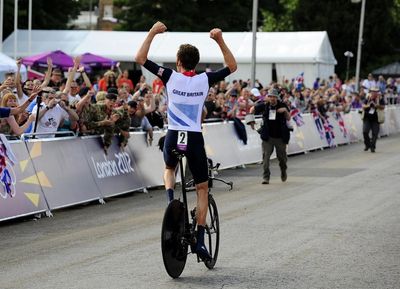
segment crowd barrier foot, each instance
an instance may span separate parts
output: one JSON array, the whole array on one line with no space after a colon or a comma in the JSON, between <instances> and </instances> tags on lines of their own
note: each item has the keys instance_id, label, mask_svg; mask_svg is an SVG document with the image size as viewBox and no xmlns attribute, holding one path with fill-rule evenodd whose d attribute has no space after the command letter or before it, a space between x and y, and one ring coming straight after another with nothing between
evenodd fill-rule
<instances>
[{"instance_id":1,"label":"crowd barrier foot","mask_svg":"<svg viewBox=\"0 0 400 289\"><path fill-rule=\"evenodd\" d=\"M49 210L45 212L46 216L49 217L53 217L53 215L51 211Z\"/></svg>"},{"instance_id":2,"label":"crowd barrier foot","mask_svg":"<svg viewBox=\"0 0 400 289\"><path fill-rule=\"evenodd\" d=\"M105 200L101 198L100 200L99 198L99 203L103 205L106 204Z\"/></svg>"}]
</instances>

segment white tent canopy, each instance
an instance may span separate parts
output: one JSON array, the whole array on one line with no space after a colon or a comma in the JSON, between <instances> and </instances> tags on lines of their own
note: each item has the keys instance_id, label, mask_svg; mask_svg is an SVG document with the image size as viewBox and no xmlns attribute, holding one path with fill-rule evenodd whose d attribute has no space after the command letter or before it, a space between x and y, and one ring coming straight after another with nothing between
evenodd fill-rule
<instances>
[{"instance_id":1,"label":"white tent canopy","mask_svg":"<svg viewBox=\"0 0 400 289\"><path fill-rule=\"evenodd\" d=\"M0 53L0 82L3 82L4 80L5 74L12 72L16 73L17 69L16 61L15 60L2 53ZM22 80L25 80L27 75L26 67L23 65L21 65L21 74Z\"/></svg>"},{"instance_id":2,"label":"white tent canopy","mask_svg":"<svg viewBox=\"0 0 400 289\"><path fill-rule=\"evenodd\" d=\"M334 73L334 66L336 62L327 33L323 32L257 32L257 39L256 76L263 83L269 82L272 78L273 63L276 68L278 79L287 78L292 78L304 71L305 82L309 87L316 77L326 78ZM71 55L76 55L88 52L121 61L130 62L134 61L135 54L148 32L93 31L49 30L32 30L32 49L30 55L60 49ZM190 43L199 48L201 56L200 63L206 65L217 64L222 67L223 57L218 46L209 36L209 32L169 32L156 36L149 52L149 58L158 63L165 64L175 64L176 52L181 43ZM252 34L248 32L225 32L224 37L227 44L231 49L238 62L238 70L232 78L248 79L251 74L251 54ZM18 40L17 55L23 57L28 56L28 30L18 30ZM5 40L3 47L3 52L9 55L14 55L14 33Z\"/></svg>"}]
</instances>

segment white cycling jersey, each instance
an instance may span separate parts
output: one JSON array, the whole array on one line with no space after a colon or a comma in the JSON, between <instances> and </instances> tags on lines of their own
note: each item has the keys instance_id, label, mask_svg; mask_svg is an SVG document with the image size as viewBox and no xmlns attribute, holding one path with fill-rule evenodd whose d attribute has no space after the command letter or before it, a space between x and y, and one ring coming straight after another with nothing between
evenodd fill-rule
<instances>
[{"instance_id":1,"label":"white cycling jersey","mask_svg":"<svg viewBox=\"0 0 400 289\"><path fill-rule=\"evenodd\" d=\"M202 73L198 75L189 76L173 71L166 85L168 101L168 128L172 130L179 130L201 132L201 123L202 109L209 90L209 81L206 73Z\"/></svg>"}]
</instances>

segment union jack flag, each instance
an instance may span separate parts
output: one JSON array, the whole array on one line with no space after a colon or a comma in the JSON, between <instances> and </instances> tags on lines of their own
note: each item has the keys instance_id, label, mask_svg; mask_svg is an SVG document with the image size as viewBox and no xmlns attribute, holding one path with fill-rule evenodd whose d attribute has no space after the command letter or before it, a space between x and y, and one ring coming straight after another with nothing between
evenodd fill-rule
<instances>
[{"instance_id":1,"label":"union jack flag","mask_svg":"<svg viewBox=\"0 0 400 289\"><path fill-rule=\"evenodd\" d=\"M298 128L305 124L303 118L299 109L294 107L292 107L290 113L291 118L294 120Z\"/></svg>"}]
</instances>

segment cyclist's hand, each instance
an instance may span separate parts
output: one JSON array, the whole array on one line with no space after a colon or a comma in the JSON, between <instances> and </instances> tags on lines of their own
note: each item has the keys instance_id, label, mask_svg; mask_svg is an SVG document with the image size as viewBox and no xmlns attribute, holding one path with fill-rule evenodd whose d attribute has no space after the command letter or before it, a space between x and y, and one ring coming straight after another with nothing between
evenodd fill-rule
<instances>
[{"instance_id":1,"label":"cyclist's hand","mask_svg":"<svg viewBox=\"0 0 400 289\"><path fill-rule=\"evenodd\" d=\"M221 29L217 28L215 28L210 31L210 38L214 39L217 42L222 39L222 33Z\"/></svg>"},{"instance_id":2,"label":"cyclist's hand","mask_svg":"<svg viewBox=\"0 0 400 289\"><path fill-rule=\"evenodd\" d=\"M166 25L163 23L159 21L157 22L156 22L150 30L150 32L154 33L155 34L160 34L166 31L167 29Z\"/></svg>"}]
</instances>

